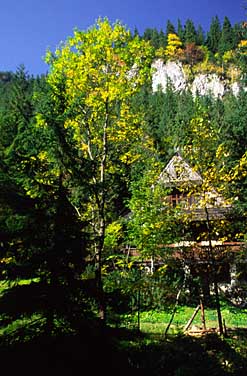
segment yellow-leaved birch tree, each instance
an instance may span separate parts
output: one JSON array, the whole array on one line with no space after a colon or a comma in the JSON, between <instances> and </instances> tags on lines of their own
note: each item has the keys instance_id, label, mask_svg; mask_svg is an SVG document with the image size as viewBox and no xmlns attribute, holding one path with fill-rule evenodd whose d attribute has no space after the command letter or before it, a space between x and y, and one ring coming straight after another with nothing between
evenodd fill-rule
<instances>
[{"instance_id":1,"label":"yellow-leaved birch tree","mask_svg":"<svg viewBox=\"0 0 247 376\"><path fill-rule=\"evenodd\" d=\"M96 263L96 281L97 279L100 318L104 319L105 315L102 281L102 255L104 248L105 232L107 224L111 221L110 207L114 195L113 178L114 174L120 174L123 166L130 165L140 158L140 150L138 145L147 146L149 142L143 131L144 118L142 108L137 109L132 106L132 98L151 77L151 72L150 68L153 54L153 50L148 43L134 36L120 23L111 24L108 19L99 19L94 26L85 31L75 30L74 35L59 47L53 55L49 50L45 59L50 66L48 81L51 88L54 104L59 109L63 123L63 131L74 153L91 163L90 179L88 183L90 187L86 208L82 204L83 214L80 210L80 205L75 209L89 224Z\"/></svg>"}]
</instances>

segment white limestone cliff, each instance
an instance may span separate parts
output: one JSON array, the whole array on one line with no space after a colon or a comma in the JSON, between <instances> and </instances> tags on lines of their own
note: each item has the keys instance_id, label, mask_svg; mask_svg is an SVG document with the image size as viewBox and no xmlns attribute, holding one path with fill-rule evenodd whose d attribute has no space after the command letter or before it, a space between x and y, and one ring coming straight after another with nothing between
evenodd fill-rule
<instances>
[{"instance_id":1,"label":"white limestone cliff","mask_svg":"<svg viewBox=\"0 0 247 376\"><path fill-rule=\"evenodd\" d=\"M166 90L168 85L171 85L174 91L179 92L189 89L195 97L197 95L203 96L206 95L211 95L217 98L222 98L226 92L232 91L235 96L239 94L240 88L240 84L236 82L230 84L227 80L224 80L215 73L197 74L194 79L192 83L190 83L184 71L182 63L173 61L167 61L165 64L162 59L156 59L152 65L153 70L152 81L152 88L154 93L160 88L164 93Z\"/></svg>"},{"instance_id":2,"label":"white limestone cliff","mask_svg":"<svg viewBox=\"0 0 247 376\"><path fill-rule=\"evenodd\" d=\"M162 91L166 91L168 84L172 85L173 89L177 91L185 90L187 85L186 81L186 77L181 63L172 61L168 61L165 65L162 59L158 59L154 61L152 66L153 70L152 83L152 88L154 92L158 90L160 86Z\"/></svg>"},{"instance_id":3,"label":"white limestone cliff","mask_svg":"<svg viewBox=\"0 0 247 376\"><path fill-rule=\"evenodd\" d=\"M195 96L197 95L202 96L207 95L211 95L216 98L222 98L226 91L226 85L224 81L220 79L218 75L214 73L215 74L198 74L195 78L191 86L191 91L194 97Z\"/></svg>"}]
</instances>

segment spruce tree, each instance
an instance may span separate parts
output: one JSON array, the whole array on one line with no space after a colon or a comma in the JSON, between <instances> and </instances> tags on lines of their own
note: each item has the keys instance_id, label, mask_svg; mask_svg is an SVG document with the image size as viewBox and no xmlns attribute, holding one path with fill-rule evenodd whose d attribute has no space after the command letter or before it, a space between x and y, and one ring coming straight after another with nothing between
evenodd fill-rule
<instances>
[{"instance_id":1,"label":"spruce tree","mask_svg":"<svg viewBox=\"0 0 247 376\"><path fill-rule=\"evenodd\" d=\"M204 45L205 41L205 37L203 29L201 25L198 25L197 32L197 45Z\"/></svg>"},{"instance_id":2,"label":"spruce tree","mask_svg":"<svg viewBox=\"0 0 247 376\"><path fill-rule=\"evenodd\" d=\"M175 34L176 32L175 28L171 21L169 20L167 20L166 29L166 36L168 36L170 34Z\"/></svg>"},{"instance_id":3,"label":"spruce tree","mask_svg":"<svg viewBox=\"0 0 247 376\"><path fill-rule=\"evenodd\" d=\"M177 29L177 33L181 41L184 42L184 29L180 19L178 19Z\"/></svg>"},{"instance_id":4,"label":"spruce tree","mask_svg":"<svg viewBox=\"0 0 247 376\"><path fill-rule=\"evenodd\" d=\"M209 31L207 34L206 44L210 51L215 54L217 52L218 52L219 43L221 36L221 25L218 16L214 16L216 17L213 17L211 22Z\"/></svg>"},{"instance_id":5,"label":"spruce tree","mask_svg":"<svg viewBox=\"0 0 247 376\"><path fill-rule=\"evenodd\" d=\"M164 30L161 30L159 36L159 47L164 47L162 48L166 47L166 42L167 42L165 34L163 31Z\"/></svg>"},{"instance_id":6,"label":"spruce tree","mask_svg":"<svg viewBox=\"0 0 247 376\"><path fill-rule=\"evenodd\" d=\"M154 48L157 49L160 47L159 34L158 30L155 28L153 28L152 31L151 38L151 42Z\"/></svg>"},{"instance_id":7,"label":"spruce tree","mask_svg":"<svg viewBox=\"0 0 247 376\"><path fill-rule=\"evenodd\" d=\"M12 148L14 148L13 141L18 136L18 132L22 132L25 128L29 122L33 114L32 98L33 80L28 74L25 69L24 65L17 68L17 71L12 76L6 87L4 84L3 89L3 95L4 99L1 104L0 119L0 130L1 136L0 145L0 149L8 147L12 145Z\"/></svg>"},{"instance_id":8,"label":"spruce tree","mask_svg":"<svg viewBox=\"0 0 247 376\"><path fill-rule=\"evenodd\" d=\"M193 21L190 19L188 19L185 24L185 28L184 37L185 43L196 43L197 39L197 35L195 27Z\"/></svg>"},{"instance_id":9,"label":"spruce tree","mask_svg":"<svg viewBox=\"0 0 247 376\"><path fill-rule=\"evenodd\" d=\"M231 24L228 18L226 16L224 19L221 35L221 37L219 41L219 51L222 55L227 51L231 50L233 47L234 43L233 36L233 32Z\"/></svg>"},{"instance_id":10,"label":"spruce tree","mask_svg":"<svg viewBox=\"0 0 247 376\"><path fill-rule=\"evenodd\" d=\"M242 35L242 29L243 29L240 23L236 23L232 28L232 34L233 44L233 48L236 48L241 40L242 38L243 40Z\"/></svg>"},{"instance_id":11,"label":"spruce tree","mask_svg":"<svg viewBox=\"0 0 247 376\"><path fill-rule=\"evenodd\" d=\"M152 29L149 28L144 31L144 35L143 36L144 40L146 40L150 41L150 42L155 49L158 49L160 46L160 36L158 30L156 28L152 28Z\"/></svg>"},{"instance_id":12,"label":"spruce tree","mask_svg":"<svg viewBox=\"0 0 247 376\"><path fill-rule=\"evenodd\" d=\"M79 160L75 161L67 151L63 136L59 131L59 124L63 121L61 115L57 118L49 92L42 80L36 83L43 95L37 92L33 93L33 79L29 80L23 66L15 76L10 98L8 105L4 110L5 119L9 115L9 123L12 127L10 135L2 146L0 165L0 236L1 242L0 279L10 284L0 298L0 320L3 327L21 318L18 325L21 329L24 319L30 326L35 317L39 317L39 327L44 329L51 334L58 321L68 329L77 326L85 311L84 306L84 297L85 289L79 277L84 267L85 253L87 248L83 228L84 224L80 219L72 203L72 194L77 195L84 190L82 182L85 171L89 171L88 166L82 171ZM42 108L48 120L49 126L37 126L36 120L37 104ZM30 281L23 285L18 282L23 279ZM80 175L80 188L77 182ZM57 128L54 132L52 127Z\"/></svg>"}]
</instances>

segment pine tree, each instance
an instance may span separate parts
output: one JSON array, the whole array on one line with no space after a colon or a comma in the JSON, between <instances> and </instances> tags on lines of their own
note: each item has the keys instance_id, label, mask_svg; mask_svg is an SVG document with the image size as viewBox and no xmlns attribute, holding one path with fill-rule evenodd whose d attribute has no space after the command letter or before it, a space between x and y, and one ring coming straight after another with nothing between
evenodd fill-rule
<instances>
[{"instance_id":1,"label":"pine tree","mask_svg":"<svg viewBox=\"0 0 247 376\"><path fill-rule=\"evenodd\" d=\"M157 29L155 28L153 28L152 31L151 38L151 42L154 48L157 49L160 47L160 42L159 33Z\"/></svg>"},{"instance_id":2,"label":"pine tree","mask_svg":"<svg viewBox=\"0 0 247 376\"><path fill-rule=\"evenodd\" d=\"M143 39L146 40L150 41L152 45L155 49L158 49L160 46L160 36L158 30L155 28L149 29L149 28L144 31Z\"/></svg>"},{"instance_id":3,"label":"pine tree","mask_svg":"<svg viewBox=\"0 0 247 376\"><path fill-rule=\"evenodd\" d=\"M205 41L205 37L203 29L201 25L198 25L197 34L197 45L204 45Z\"/></svg>"},{"instance_id":4,"label":"pine tree","mask_svg":"<svg viewBox=\"0 0 247 376\"><path fill-rule=\"evenodd\" d=\"M136 37L136 36L139 37L140 35L138 30L136 26L134 29L133 36Z\"/></svg>"},{"instance_id":5,"label":"pine tree","mask_svg":"<svg viewBox=\"0 0 247 376\"><path fill-rule=\"evenodd\" d=\"M152 29L150 28L146 28L144 31L143 35L143 39L147 41L151 41L152 37Z\"/></svg>"},{"instance_id":6,"label":"pine tree","mask_svg":"<svg viewBox=\"0 0 247 376\"><path fill-rule=\"evenodd\" d=\"M233 32L231 24L228 18L226 16L224 19L221 35L221 37L219 41L219 51L222 55L227 51L231 50L232 49L234 45L233 36Z\"/></svg>"},{"instance_id":7,"label":"pine tree","mask_svg":"<svg viewBox=\"0 0 247 376\"><path fill-rule=\"evenodd\" d=\"M195 27L193 21L190 19L188 19L185 24L185 28L184 37L185 43L196 43L197 39L197 35Z\"/></svg>"},{"instance_id":8,"label":"pine tree","mask_svg":"<svg viewBox=\"0 0 247 376\"><path fill-rule=\"evenodd\" d=\"M207 34L206 44L210 51L215 54L217 52L218 52L219 43L221 36L221 25L218 16L214 16L216 17L213 17L211 22L209 31Z\"/></svg>"},{"instance_id":9,"label":"pine tree","mask_svg":"<svg viewBox=\"0 0 247 376\"><path fill-rule=\"evenodd\" d=\"M29 76L25 69L24 64L17 69L16 73L12 75L11 79L7 88L4 88L4 97L5 99L2 103L0 115L0 130L1 134L0 147L5 148L10 146L18 135L18 132L22 132L25 128L33 115L32 94L33 84L34 80Z\"/></svg>"},{"instance_id":10,"label":"pine tree","mask_svg":"<svg viewBox=\"0 0 247 376\"><path fill-rule=\"evenodd\" d=\"M236 23L232 28L232 32L233 46L234 49L238 46L239 42L243 39L242 36L242 27L240 23Z\"/></svg>"},{"instance_id":11,"label":"pine tree","mask_svg":"<svg viewBox=\"0 0 247 376\"><path fill-rule=\"evenodd\" d=\"M55 106L50 107L51 99L47 84L41 79L34 82L21 67L14 76L12 89L8 105L3 111L11 126L11 131L6 143L2 145L3 151L0 156L0 227L1 249L1 270L0 278L9 281L9 286L0 297L0 306L1 324L6 325L20 318L32 323L33 315L39 313L41 326L51 333L55 323L55 318L64 322L67 328L76 324L83 315L84 295L85 289L78 278L84 267L84 256L87 249L83 229L83 222L79 218L73 204L72 190L75 194L83 187L75 186L76 169L81 182L88 167L82 171L80 161L75 161L65 150L61 133L59 138L53 128L58 128L58 121L55 115ZM43 110L50 126L37 125L37 103ZM17 282L21 279L29 279L31 284L21 285ZM38 92L32 91L34 86L44 94L42 98ZM72 184L72 174L74 179Z\"/></svg>"},{"instance_id":12,"label":"pine tree","mask_svg":"<svg viewBox=\"0 0 247 376\"><path fill-rule=\"evenodd\" d=\"M175 28L171 21L169 20L167 20L166 29L166 36L168 36L170 34L175 34L176 32Z\"/></svg>"},{"instance_id":13,"label":"pine tree","mask_svg":"<svg viewBox=\"0 0 247 376\"><path fill-rule=\"evenodd\" d=\"M184 42L184 29L180 19L178 19L177 29L177 33L181 41Z\"/></svg>"},{"instance_id":14,"label":"pine tree","mask_svg":"<svg viewBox=\"0 0 247 376\"><path fill-rule=\"evenodd\" d=\"M161 30L159 36L159 47L163 47L163 49L166 45L167 41L164 31L163 33L163 30Z\"/></svg>"}]
</instances>

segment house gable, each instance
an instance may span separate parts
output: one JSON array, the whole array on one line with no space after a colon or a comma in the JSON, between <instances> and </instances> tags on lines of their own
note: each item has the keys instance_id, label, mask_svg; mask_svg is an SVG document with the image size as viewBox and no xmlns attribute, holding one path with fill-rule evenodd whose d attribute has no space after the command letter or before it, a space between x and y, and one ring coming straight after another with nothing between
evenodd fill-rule
<instances>
[{"instance_id":1,"label":"house gable","mask_svg":"<svg viewBox=\"0 0 247 376\"><path fill-rule=\"evenodd\" d=\"M190 183L197 184L202 184L202 179L201 175L197 172L178 154L174 155L160 175L158 181L168 187L177 187L185 182L188 186Z\"/></svg>"},{"instance_id":2,"label":"house gable","mask_svg":"<svg viewBox=\"0 0 247 376\"><path fill-rule=\"evenodd\" d=\"M203 177L196 171L182 158L180 154L176 154L170 160L158 178L158 182L171 190L167 198L167 200L173 207L179 204L188 212L190 212L192 220L206 220L206 207L210 218L213 219L218 219L224 217L231 207L227 202L223 196L218 193L214 187L212 187L205 192L202 187L203 185Z\"/></svg>"}]
</instances>

